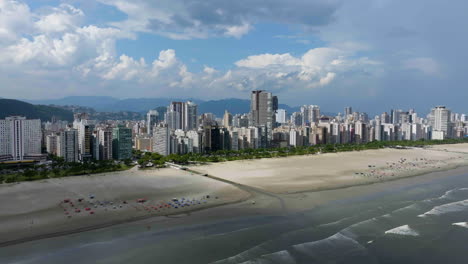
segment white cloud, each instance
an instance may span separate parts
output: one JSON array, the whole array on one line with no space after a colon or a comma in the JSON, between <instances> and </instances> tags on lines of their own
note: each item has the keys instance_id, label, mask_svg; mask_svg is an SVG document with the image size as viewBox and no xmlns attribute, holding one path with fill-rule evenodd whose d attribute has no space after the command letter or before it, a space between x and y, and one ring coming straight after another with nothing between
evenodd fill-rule
<instances>
[{"instance_id":1,"label":"white cloud","mask_svg":"<svg viewBox=\"0 0 468 264\"><path fill-rule=\"evenodd\" d=\"M120 55L119 62L115 64L101 77L108 80L116 79L127 80L131 80L141 75L145 68L146 64L143 58L138 61L126 55Z\"/></svg>"},{"instance_id":2,"label":"white cloud","mask_svg":"<svg viewBox=\"0 0 468 264\"><path fill-rule=\"evenodd\" d=\"M235 64L240 67L253 68L264 68L270 66L280 65L281 66L298 66L302 65L302 62L288 53L283 54L268 54L254 55L250 56L245 59L237 61Z\"/></svg>"},{"instance_id":3,"label":"white cloud","mask_svg":"<svg viewBox=\"0 0 468 264\"><path fill-rule=\"evenodd\" d=\"M290 87L296 87L315 88L328 85L333 81L338 74L345 74L349 72L380 67L380 63L369 59L365 57L357 57L354 50L339 49L332 47L322 47L309 50L300 57L295 57L288 53L282 54L265 54L250 56L235 63L238 67L251 69L249 74L255 75L259 78L265 79L274 78L278 84L286 85ZM250 83L260 83L257 81Z\"/></svg>"},{"instance_id":4,"label":"white cloud","mask_svg":"<svg viewBox=\"0 0 468 264\"><path fill-rule=\"evenodd\" d=\"M79 87L86 85L86 91L92 94L98 94L111 88L113 94L129 94L129 88L154 94L177 95L182 91L187 96L209 96L217 97L236 96L252 89L266 89L275 91L325 87L341 76L351 73L356 74L380 67L378 63L365 57L356 56L358 49L346 47L324 47L311 49L301 56L295 56L290 53L276 54L256 54L240 60L229 70L223 71L206 66L199 72L193 72L177 57L175 49L162 50L153 61L146 61L142 58L134 58L126 54L116 54L116 40L123 38L135 38L132 32L141 30L143 25L155 18L152 12L139 13L142 7L151 10L154 6L143 0L133 2L108 0L114 5L130 14L132 18L115 27L102 27L84 24L85 12L70 5L63 4L34 13L29 10L28 6L15 1L1 2L5 7L8 2L8 13L17 12L11 16L11 22L0 25L4 32L8 32L9 42L0 42L0 69L6 74L13 72L18 75L29 76L32 82L57 87L54 91L58 93L63 92L60 87L67 87L68 91L80 91ZM156 9L161 15L156 22L166 24L159 32L165 32L173 37L188 38L214 35L240 37L250 31L252 27L248 19L219 23L207 26L205 22L193 20L193 14L181 13L182 17L176 18L174 14L164 9L178 5L164 3ZM178 19L188 19L191 26L184 28L171 28L171 23ZM230 15L225 8L218 8L215 14ZM25 16L22 20L17 21L13 18L21 14ZM269 10L274 13L279 10ZM2 14L6 13L1 9Z\"/></svg>"},{"instance_id":5,"label":"white cloud","mask_svg":"<svg viewBox=\"0 0 468 264\"><path fill-rule=\"evenodd\" d=\"M244 35L248 33L251 29L251 25L247 24L249 23L244 23L244 24L237 26L228 26L226 29L225 35L237 38L241 38Z\"/></svg>"},{"instance_id":6,"label":"white cloud","mask_svg":"<svg viewBox=\"0 0 468 264\"><path fill-rule=\"evenodd\" d=\"M438 63L432 58L426 57L417 57L419 58L414 58L408 59L403 62L403 67L404 69L415 70L419 71L427 75L440 75L441 73L440 67Z\"/></svg>"},{"instance_id":7,"label":"white cloud","mask_svg":"<svg viewBox=\"0 0 468 264\"><path fill-rule=\"evenodd\" d=\"M42 16L39 20L35 22L35 26L40 32L49 33L55 33L73 30L79 25L84 17L83 11L72 6L67 4L62 4L58 7L52 8L50 13Z\"/></svg>"},{"instance_id":8,"label":"white cloud","mask_svg":"<svg viewBox=\"0 0 468 264\"><path fill-rule=\"evenodd\" d=\"M25 4L17 1L5 0L0 0L0 44L6 42L14 41L20 37L19 33L24 32L28 32L31 30L32 20L33 22L29 7Z\"/></svg>"}]
</instances>

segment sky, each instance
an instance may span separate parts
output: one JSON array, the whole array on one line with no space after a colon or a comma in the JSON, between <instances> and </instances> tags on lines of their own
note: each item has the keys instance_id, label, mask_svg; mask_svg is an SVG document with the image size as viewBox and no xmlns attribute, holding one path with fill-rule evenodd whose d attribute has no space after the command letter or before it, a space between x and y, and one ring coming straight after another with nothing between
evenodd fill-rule
<instances>
[{"instance_id":1,"label":"sky","mask_svg":"<svg viewBox=\"0 0 468 264\"><path fill-rule=\"evenodd\" d=\"M280 102L295 106L305 104L316 104L328 111L342 112L344 106L352 106L357 111L382 112L394 108L413 108L426 113L434 105L446 105L454 111L468 113L467 64L468 58L468 21L466 15L468 2L463 0L442 1L438 0L235 0L0 0L0 97L24 99L51 99L69 96L112 96L118 98L137 98L164 97L212 99L233 98L249 99L250 90L263 89L278 95Z\"/></svg>"}]
</instances>

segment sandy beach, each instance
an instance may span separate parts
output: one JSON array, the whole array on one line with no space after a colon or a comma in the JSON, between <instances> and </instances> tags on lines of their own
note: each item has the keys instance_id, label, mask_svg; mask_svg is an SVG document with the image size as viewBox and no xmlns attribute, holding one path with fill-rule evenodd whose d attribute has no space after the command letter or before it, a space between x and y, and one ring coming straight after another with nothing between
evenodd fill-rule
<instances>
[{"instance_id":1,"label":"sandy beach","mask_svg":"<svg viewBox=\"0 0 468 264\"><path fill-rule=\"evenodd\" d=\"M240 190L228 184L203 177L193 175L188 172L174 169L140 170L136 168L126 171L87 176L79 176L45 180L36 182L23 182L15 184L0 184L0 243L26 237L39 237L43 235L110 225L147 217L173 215L179 214L243 200L249 197L249 193ZM192 202L185 206L168 206L168 202L174 205L173 198L189 200ZM147 199L145 203L138 203L136 199Z\"/></svg>"},{"instance_id":2,"label":"sandy beach","mask_svg":"<svg viewBox=\"0 0 468 264\"><path fill-rule=\"evenodd\" d=\"M468 165L468 144L460 144L456 145L441 145L427 148L401 149L389 149L369 150L357 152L346 152L301 156L255 160L244 160L197 166L193 169L201 172L231 181L259 188L271 192L280 194L324 190L391 180L398 178L411 176Z\"/></svg>"},{"instance_id":3,"label":"sandy beach","mask_svg":"<svg viewBox=\"0 0 468 264\"><path fill-rule=\"evenodd\" d=\"M170 168L164 169L144 170L132 169L127 171L88 176L79 176L33 182L0 185L0 244L6 245L31 240L123 224L150 228L154 226L161 228L168 228L179 225L187 225L253 215L272 215L309 209L329 201L351 197L357 193L372 192L425 177L408 177L434 172L429 177L443 177L444 171L460 167L463 172L468 164L468 143L458 145L442 145L420 149L388 149L326 154L269 159L238 161L227 162L189 167L200 174ZM187 206L175 208L172 198L185 199ZM147 199L143 204L136 201L142 198ZM201 176L206 173L212 178Z\"/></svg>"}]
</instances>

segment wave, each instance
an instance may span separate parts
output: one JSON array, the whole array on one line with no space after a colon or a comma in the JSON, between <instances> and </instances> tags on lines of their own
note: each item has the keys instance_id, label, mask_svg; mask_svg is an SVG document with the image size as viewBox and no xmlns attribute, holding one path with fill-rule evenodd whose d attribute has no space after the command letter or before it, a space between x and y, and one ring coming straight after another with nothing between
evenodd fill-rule
<instances>
[{"instance_id":1,"label":"wave","mask_svg":"<svg viewBox=\"0 0 468 264\"><path fill-rule=\"evenodd\" d=\"M454 226L458 226L466 228L468 228L468 222L461 222L457 223L453 223L452 225Z\"/></svg>"},{"instance_id":2,"label":"wave","mask_svg":"<svg viewBox=\"0 0 468 264\"><path fill-rule=\"evenodd\" d=\"M256 260L252 260L240 263L243 264L274 264L278 263L287 264L295 264L297 263L293 257L287 250L283 250L283 251L276 252L271 254L265 255Z\"/></svg>"},{"instance_id":3,"label":"wave","mask_svg":"<svg viewBox=\"0 0 468 264\"><path fill-rule=\"evenodd\" d=\"M433 207L431 210L417 216L420 217L425 217L429 215L441 215L454 212L459 212L468 210L468 200L464 200L460 201L444 204L437 206Z\"/></svg>"},{"instance_id":4,"label":"wave","mask_svg":"<svg viewBox=\"0 0 468 264\"><path fill-rule=\"evenodd\" d=\"M385 231L385 234L391 234L407 236L419 236L419 233L413 229L408 226L410 225L404 225Z\"/></svg>"},{"instance_id":5,"label":"wave","mask_svg":"<svg viewBox=\"0 0 468 264\"><path fill-rule=\"evenodd\" d=\"M465 192L468 191L468 188L456 188L458 189L453 189L446 192L445 193L445 194L438 198L441 199L453 199L455 195L461 192Z\"/></svg>"},{"instance_id":6,"label":"wave","mask_svg":"<svg viewBox=\"0 0 468 264\"><path fill-rule=\"evenodd\" d=\"M321 240L295 245L292 247L294 251L303 255L316 260L330 260L340 258L350 254L357 255L367 255L367 249L354 239L343 234L339 232L327 238Z\"/></svg>"}]
</instances>

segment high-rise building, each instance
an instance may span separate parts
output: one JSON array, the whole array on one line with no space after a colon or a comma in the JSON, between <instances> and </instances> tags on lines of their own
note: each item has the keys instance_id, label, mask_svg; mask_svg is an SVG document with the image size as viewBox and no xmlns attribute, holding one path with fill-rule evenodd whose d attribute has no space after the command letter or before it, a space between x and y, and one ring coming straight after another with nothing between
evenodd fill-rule
<instances>
[{"instance_id":1,"label":"high-rise building","mask_svg":"<svg viewBox=\"0 0 468 264\"><path fill-rule=\"evenodd\" d=\"M450 119L451 115L451 111L444 106L437 106L431 110L430 118L431 118L430 122L433 128L432 131L433 135L437 135L435 139L440 139L449 138L452 136L451 133L451 124Z\"/></svg>"},{"instance_id":2,"label":"high-rise building","mask_svg":"<svg viewBox=\"0 0 468 264\"><path fill-rule=\"evenodd\" d=\"M198 106L193 102L189 101L185 103L184 102L183 108L184 106L183 119L183 125L182 129L185 131L197 129L198 125Z\"/></svg>"},{"instance_id":3,"label":"high-rise building","mask_svg":"<svg viewBox=\"0 0 468 264\"><path fill-rule=\"evenodd\" d=\"M153 152L155 152L165 156L171 154L170 151L170 132L169 128L167 124L159 124L154 127L153 136Z\"/></svg>"},{"instance_id":4,"label":"high-rise building","mask_svg":"<svg viewBox=\"0 0 468 264\"><path fill-rule=\"evenodd\" d=\"M102 128L98 130L99 146L99 154L100 160L109 160L113 159L113 129L109 127L107 128Z\"/></svg>"},{"instance_id":5,"label":"high-rise building","mask_svg":"<svg viewBox=\"0 0 468 264\"><path fill-rule=\"evenodd\" d=\"M385 124L390 123L390 117L388 113L386 112L385 112L381 114L381 123Z\"/></svg>"},{"instance_id":6,"label":"high-rise building","mask_svg":"<svg viewBox=\"0 0 468 264\"><path fill-rule=\"evenodd\" d=\"M147 133L150 135L152 134L154 125L156 125L159 121L159 114L157 110L149 110L149 112L147 114L146 125L147 129Z\"/></svg>"},{"instance_id":7,"label":"high-rise building","mask_svg":"<svg viewBox=\"0 0 468 264\"><path fill-rule=\"evenodd\" d=\"M321 116L320 111L320 107L316 105L311 105L310 107L309 105L310 117L310 121L315 123L319 122L320 116Z\"/></svg>"},{"instance_id":8,"label":"high-rise building","mask_svg":"<svg viewBox=\"0 0 468 264\"><path fill-rule=\"evenodd\" d=\"M41 155L42 134L41 127L41 121L38 119L26 119L26 117L16 116L7 117L3 120L0 120L0 159L5 160L12 160L19 161L27 159L33 159L37 156Z\"/></svg>"},{"instance_id":9,"label":"high-rise building","mask_svg":"<svg viewBox=\"0 0 468 264\"><path fill-rule=\"evenodd\" d=\"M79 160L78 134L78 131L75 129L68 129L70 130L62 131L60 134L57 141L58 155L59 157L63 157L66 162L78 162Z\"/></svg>"},{"instance_id":10,"label":"high-rise building","mask_svg":"<svg viewBox=\"0 0 468 264\"><path fill-rule=\"evenodd\" d=\"M301 126L303 123L303 117L301 112L293 112L291 116L291 124L297 126Z\"/></svg>"},{"instance_id":11,"label":"high-rise building","mask_svg":"<svg viewBox=\"0 0 468 264\"><path fill-rule=\"evenodd\" d=\"M57 144L58 136L55 134L51 135L48 135L46 138L46 149L47 153L54 154L52 155L57 155L58 151L57 146L59 145Z\"/></svg>"},{"instance_id":12,"label":"high-rise building","mask_svg":"<svg viewBox=\"0 0 468 264\"><path fill-rule=\"evenodd\" d=\"M273 123L275 123L275 113L277 109L274 108L278 105L277 100L271 93L261 90L252 91L251 98L251 115L252 125L257 127L263 125L267 136L267 146L272 139L272 135Z\"/></svg>"},{"instance_id":13,"label":"high-rise building","mask_svg":"<svg viewBox=\"0 0 468 264\"><path fill-rule=\"evenodd\" d=\"M276 115L276 122L282 124L288 123L287 122L287 117L286 119L287 114L285 109L278 109Z\"/></svg>"},{"instance_id":14,"label":"high-rise building","mask_svg":"<svg viewBox=\"0 0 468 264\"><path fill-rule=\"evenodd\" d=\"M352 108L353 107L345 107L344 112L345 117L347 117L347 116L352 114L353 113Z\"/></svg>"},{"instance_id":15,"label":"high-rise building","mask_svg":"<svg viewBox=\"0 0 468 264\"><path fill-rule=\"evenodd\" d=\"M170 129L174 130L178 129L182 129L183 125L183 117L182 119L183 113L183 102L172 102L169 106L167 111L166 114L166 123Z\"/></svg>"},{"instance_id":16,"label":"high-rise building","mask_svg":"<svg viewBox=\"0 0 468 264\"><path fill-rule=\"evenodd\" d=\"M168 125L169 129L174 130L181 129L185 131L190 130L196 129L198 126L198 116L197 112L198 106L194 103L190 101L186 102L173 102L169 105L168 110L166 114L166 122Z\"/></svg>"},{"instance_id":17,"label":"high-rise building","mask_svg":"<svg viewBox=\"0 0 468 264\"><path fill-rule=\"evenodd\" d=\"M231 113L230 113L226 110L225 109L225 113L223 117L223 126L225 127L229 127L233 125L233 117Z\"/></svg>"},{"instance_id":18,"label":"high-rise building","mask_svg":"<svg viewBox=\"0 0 468 264\"><path fill-rule=\"evenodd\" d=\"M132 157L132 130L129 128L121 125L113 129L113 145L112 143L113 158L118 160L131 159Z\"/></svg>"}]
</instances>

